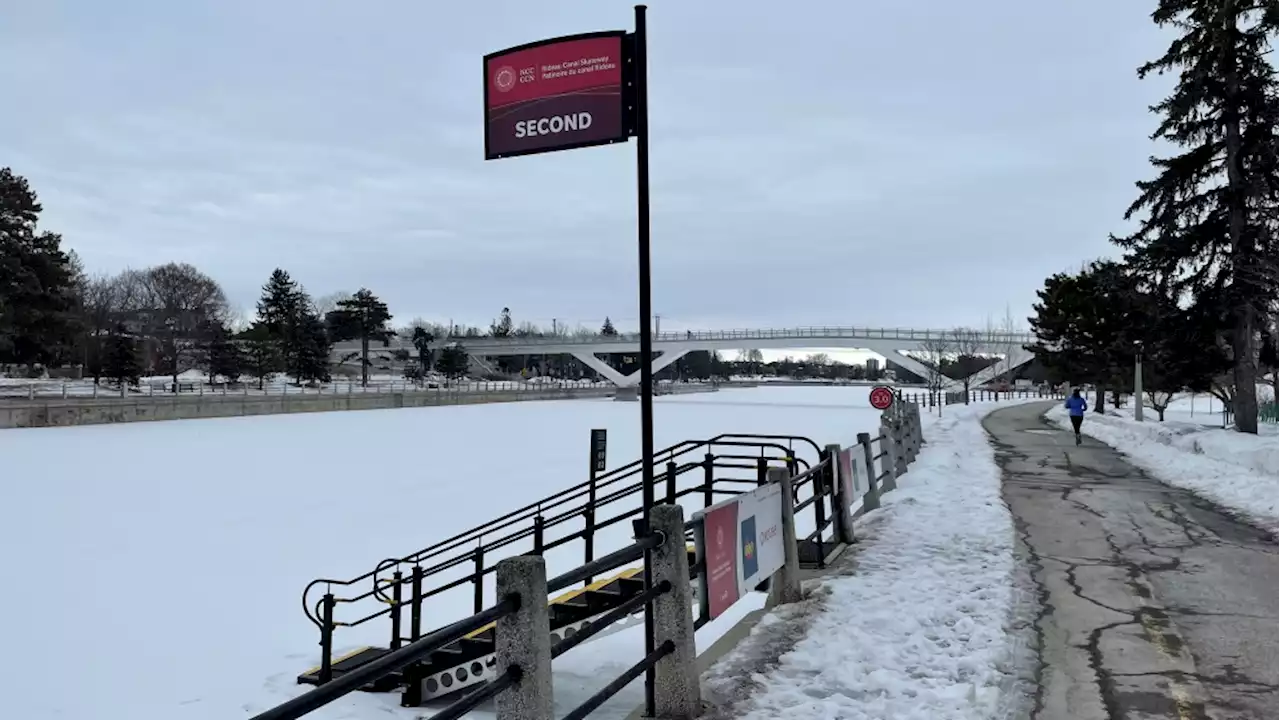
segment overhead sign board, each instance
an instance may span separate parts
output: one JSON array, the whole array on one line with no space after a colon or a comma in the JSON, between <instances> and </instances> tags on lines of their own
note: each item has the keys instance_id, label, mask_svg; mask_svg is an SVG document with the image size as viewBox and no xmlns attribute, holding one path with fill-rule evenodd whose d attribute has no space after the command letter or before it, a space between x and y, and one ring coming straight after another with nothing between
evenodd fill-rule
<instances>
[{"instance_id":1,"label":"overhead sign board","mask_svg":"<svg viewBox=\"0 0 1280 720\"><path fill-rule=\"evenodd\" d=\"M626 141L629 131L624 95L627 36L622 30L568 36L535 42L492 53L484 57L485 151L486 160Z\"/></svg>"}]
</instances>

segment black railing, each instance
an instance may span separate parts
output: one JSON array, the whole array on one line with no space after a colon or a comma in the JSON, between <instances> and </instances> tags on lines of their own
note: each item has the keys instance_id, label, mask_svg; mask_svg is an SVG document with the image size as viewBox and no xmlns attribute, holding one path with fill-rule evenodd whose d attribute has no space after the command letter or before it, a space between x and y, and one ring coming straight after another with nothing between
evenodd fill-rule
<instances>
[{"instance_id":1,"label":"black railing","mask_svg":"<svg viewBox=\"0 0 1280 720\"><path fill-rule=\"evenodd\" d=\"M601 571L594 557L597 532L643 515L641 463L637 460L406 556L383 560L371 571L347 580L319 579L309 584L303 594L304 613L320 630L321 661L316 680L322 685L333 680L334 633L338 627L356 627L385 616L389 618L391 651L420 640L427 600L468 584L473 585L472 606L477 613L485 606L485 581L501 558L516 554L542 554L576 541L584 542L583 562L573 582L589 582ZM815 451L820 464L823 451L810 439L796 436L723 434L707 440L685 441L656 452L654 460L660 471L654 493L659 502L676 503L687 497L697 497L705 508L721 496L737 495L763 482L769 466L785 465L794 474L811 471L811 464L794 446ZM338 609L375 602L383 606L346 617ZM334 592L343 588L356 588L367 582L367 590L341 596ZM821 522L826 516L825 501L821 501L815 516ZM833 483L814 481L821 497ZM725 471L744 473L747 477L724 476ZM406 606L409 612L407 636L403 614ZM316 599L311 594L323 586L326 592ZM460 574L446 579L439 576L450 571ZM551 591L567 588L551 582ZM695 478L694 483L681 482L684 478ZM406 676L412 683L412 666Z\"/></svg>"},{"instance_id":2,"label":"black railing","mask_svg":"<svg viewBox=\"0 0 1280 720\"><path fill-rule=\"evenodd\" d=\"M968 394L970 402L985 401L996 401L1004 399L1028 399L1035 398L1052 399L1061 397L1061 393L1047 388L1038 387L1034 388L1014 388L1003 390L981 388L968 390ZM909 393L898 393L901 400L925 407L935 407L942 405L961 404L965 403L965 390L947 391L938 390L936 391Z\"/></svg>"},{"instance_id":3,"label":"black railing","mask_svg":"<svg viewBox=\"0 0 1280 720\"><path fill-rule=\"evenodd\" d=\"M506 598L493 607L428 634L415 641L278 706L257 715L251 720L295 720L368 684L419 661L444 647L489 624L518 611L521 600L516 596Z\"/></svg>"}]
</instances>

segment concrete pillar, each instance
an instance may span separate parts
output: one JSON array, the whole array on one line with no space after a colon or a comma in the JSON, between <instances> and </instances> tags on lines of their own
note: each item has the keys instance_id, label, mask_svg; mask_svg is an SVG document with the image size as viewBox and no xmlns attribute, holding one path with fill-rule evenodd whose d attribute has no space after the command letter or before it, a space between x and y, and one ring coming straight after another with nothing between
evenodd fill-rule
<instances>
[{"instance_id":1,"label":"concrete pillar","mask_svg":"<svg viewBox=\"0 0 1280 720\"><path fill-rule=\"evenodd\" d=\"M796 602L802 599L800 583L799 550L795 526L794 499L790 472L784 468L772 467L767 470L766 479L769 484L779 484L782 489L781 495L784 556L784 565L771 578L766 607Z\"/></svg>"},{"instance_id":2,"label":"concrete pillar","mask_svg":"<svg viewBox=\"0 0 1280 720\"><path fill-rule=\"evenodd\" d=\"M884 460L885 478L881 488L882 492L889 492L896 489L896 478L898 474L898 468L899 450L892 429L882 424L879 429L879 440L882 450L885 454Z\"/></svg>"},{"instance_id":3,"label":"concrete pillar","mask_svg":"<svg viewBox=\"0 0 1280 720\"><path fill-rule=\"evenodd\" d=\"M857 433L858 444L862 447L868 482L868 488L863 497L863 503L864 513L880 507L879 498L880 493L877 483L877 472L869 433Z\"/></svg>"},{"instance_id":4,"label":"concrete pillar","mask_svg":"<svg viewBox=\"0 0 1280 720\"><path fill-rule=\"evenodd\" d=\"M845 487L853 488L853 478L844 478L840 460L841 446L837 444L828 444L826 449L832 464L832 476L834 480L833 506L832 510L836 529L836 537L839 542L850 544L855 543L851 505L854 498L845 495Z\"/></svg>"},{"instance_id":5,"label":"concrete pillar","mask_svg":"<svg viewBox=\"0 0 1280 720\"><path fill-rule=\"evenodd\" d=\"M691 720L701 714L702 706L695 640L695 634L687 552L684 536L684 518L682 506L663 504L652 507L650 516L651 530L663 533L664 541L652 554L653 583L658 584L665 580L671 583L672 589L653 600L654 632L654 648L659 647L668 640L674 643L675 649L655 665L655 716L667 720Z\"/></svg>"},{"instance_id":6,"label":"concrete pillar","mask_svg":"<svg viewBox=\"0 0 1280 720\"><path fill-rule=\"evenodd\" d=\"M501 674L513 665L521 668L522 674L520 681L496 697L496 720L553 720L550 630L545 560L536 556L520 556L501 560L496 567L496 589L498 599L514 594L521 598L518 612L499 619L496 624L495 645L496 671Z\"/></svg>"}]
</instances>

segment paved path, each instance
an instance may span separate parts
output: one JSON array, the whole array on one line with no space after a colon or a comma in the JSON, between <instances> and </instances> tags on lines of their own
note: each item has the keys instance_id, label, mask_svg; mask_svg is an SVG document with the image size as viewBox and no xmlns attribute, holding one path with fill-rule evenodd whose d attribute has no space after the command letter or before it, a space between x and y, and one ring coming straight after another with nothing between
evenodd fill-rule
<instances>
[{"instance_id":1,"label":"paved path","mask_svg":"<svg viewBox=\"0 0 1280 720\"><path fill-rule=\"evenodd\" d=\"M1004 474L1004 497L1014 514L1043 604L1036 628L1041 643L1034 720L1149 719L1273 720L1277 718L1277 549L1274 537L1229 518L1205 500L1148 478L1111 448L1086 436L1083 446L1040 418L1048 404L1035 403L996 411L984 421Z\"/></svg>"}]
</instances>

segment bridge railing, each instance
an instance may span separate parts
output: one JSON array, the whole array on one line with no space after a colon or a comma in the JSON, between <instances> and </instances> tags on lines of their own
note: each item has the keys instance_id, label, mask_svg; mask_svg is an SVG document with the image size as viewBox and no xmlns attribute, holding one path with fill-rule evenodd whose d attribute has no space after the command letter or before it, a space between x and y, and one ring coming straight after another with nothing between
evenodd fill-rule
<instances>
[{"instance_id":1,"label":"bridge railing","mask_svg":"<svg viewBox=\"0 0 1280 720\"><path fill-rule=\"evenodd\" d=\"M829 338L907 340L919 342L933 340L951 341L955 330L824 326L809 326L777 329L740 329L701 331L654 332L653 339L658 342L759 340L778 339L825 339ZM639 342L641 335L637 333L622 333L614 336L597 335L454 338L449 338L473 349L514 346L551 345L557 346ZM995 346L1030 343L1035 339L1030 333L991 332L982 334L983 342Z\"/></svg>"}]
</instances>

